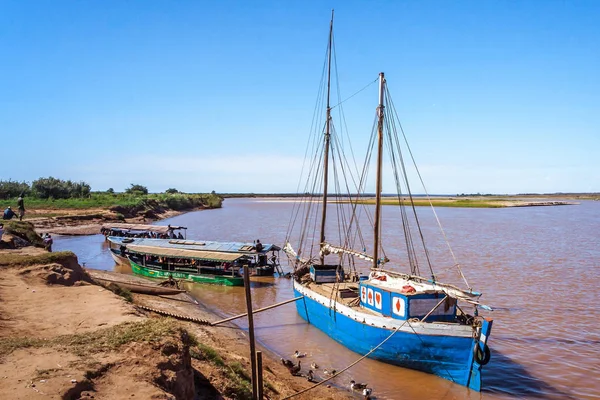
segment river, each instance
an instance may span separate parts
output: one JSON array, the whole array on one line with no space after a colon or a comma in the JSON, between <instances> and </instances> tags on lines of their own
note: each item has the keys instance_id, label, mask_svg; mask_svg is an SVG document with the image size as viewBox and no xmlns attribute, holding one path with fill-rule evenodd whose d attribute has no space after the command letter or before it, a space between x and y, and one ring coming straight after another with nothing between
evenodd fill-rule
<instances>
[{"instance_id":1,"label":"river","mask_svg":"<svg viewBox=\"0 0 600 400\"><path fill-rule=\"evenodd\" d=\"M366 359L335 379L335 385L348 388L350 379L369 383L377 399L600 399L600 310L599 280L600 276L600 202L582 201L579 205L490 209L440 208L436 210L455 253L471 286L484 293L481 301L496 309L485 314L495 320L489 344L493 357L483 371L483 391L477 393L438 377ZM252 241L259 238L263 243L284 244L293 202L270 199L226 199L222 209L186 213L158 223L188 226L187 239L235 241ZM343 369L359 357L298 317L293 303L258 314L255 319L256 337L264 346L289 359L295 350L308 353L305 363L315 362L321 366L316 376L321 375L323 368ZM115 268L102 235L79 237L56 237L54 250L70 250L77 253L80 263L92 268L111 270ZM224 316L245 312L244 288L197 285L191 286L194 296ZM252 284L253 308L263 307L292 297L291 281L283 278L254 278ZM398 221L384 208L384 226ZM435 225L435 220L423 218L425 231ZM239 325L245 329L245 320L238 320ZM282 252L283 269L288 269Z\"/></svg>"}]
</instances>

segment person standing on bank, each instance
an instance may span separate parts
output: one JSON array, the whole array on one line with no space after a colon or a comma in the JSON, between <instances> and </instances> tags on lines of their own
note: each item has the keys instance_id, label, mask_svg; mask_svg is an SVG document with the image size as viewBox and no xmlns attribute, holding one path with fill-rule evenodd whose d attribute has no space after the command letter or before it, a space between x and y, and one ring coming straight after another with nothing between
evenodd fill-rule
<instances>
[{"instance_id":1,"label":"person standing on bank","mask_svg":"<svg viewBox=\"0 0 600 400\"><path fill-rule=\"evenodd\" d=\"M263 250L263 246L259 239L256 240L255 249L257 253L258 253L262 251Z\"/></svg>"},{"instance_id":2,"label":"person standing on bank","mask_svg":"<svg viewBox=\"0 0 600 400\"><path fill-rule=\"evenodd\" d=\"M23 200L24 194L25 193L21 193L18 198L17 202L18 208L18 216L20 221L22 221L22 219L25 213L24 202L24 198Z\"/></svg>"}]
</instances>

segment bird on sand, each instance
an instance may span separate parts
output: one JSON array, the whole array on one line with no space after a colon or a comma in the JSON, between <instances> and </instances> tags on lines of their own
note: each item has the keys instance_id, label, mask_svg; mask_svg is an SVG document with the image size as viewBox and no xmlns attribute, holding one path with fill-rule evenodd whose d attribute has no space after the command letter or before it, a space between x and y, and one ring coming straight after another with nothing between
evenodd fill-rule
<instances>
[{"instance_id":1,"label":"bird on sand","mask_svg":"<svg viewBox=\"0 0 600 400\"><path fill-rule=\"evenodd\" d=\"M338 372L334 369L324 369L323 372L325 375L329 375L331 376L336 374L334 373Z\"/></svg>"},{"instance_id":2,"label":"bird on sand","mask_svg":"<svg viewBox=\"0 0 600 400\"><path fill-rule=\"evenodd\" d=\"M288 359L281 358L281 361L283 365L289 368L293 367L296 364L290 360L286 360Z\"/></svg>"},{"instance_id":3,"label":"bird on sand","mask_svg":"<svg viewBox=\"0 0 600 400\"><path fill-rule=\"evenodd\" d=\"M309 370L307 374L307 378L308 382L314 382L314 375L312 370Z\"/></svg>"},{"instance_id":4,"label":"bird on sand","mask_svg":"<svg viewBox=\"0 0 600 400\"><path fill-rule=\"evenodd\" d=\"M364 397L365 400L371 400L371 396L372 390L371 388L364 388L362 393Z\"/></svg>"},{"instance_id":5,"label":"bird on sand","mask_svg":"<svg viewBox=\"0 0 600 400\"><path fill-rule=\"evenodd\" d=\"M367 384L365 383L358 383L353 380L351 380L350 383L350 388L353 390L358 390L367 388Z\"/></svg>"},{"instance_id":6,"label":"bird on sand","mask_svg":"<svg viewBox=\"0 0 600 400\"><path fill-rule=\"evenodd\" d=\"M302 362L298 361L298 365L293 366L289 368L290 373L295 376L297 376L299 373L301 369L301 363Z\"/></svg>"}]
</instances>

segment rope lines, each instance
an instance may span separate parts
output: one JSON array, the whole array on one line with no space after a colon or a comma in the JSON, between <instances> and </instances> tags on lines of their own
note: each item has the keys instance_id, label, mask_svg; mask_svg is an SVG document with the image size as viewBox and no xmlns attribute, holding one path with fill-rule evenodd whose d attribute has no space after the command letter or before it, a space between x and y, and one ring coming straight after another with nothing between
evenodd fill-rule
<instances>
[{"instance_id":1,"label":"rope lines","mask_svg":"<svg viewBox=\"0 0 600 400\"><path fill-rule=\"evenodd\" d=\"M304 393L317 387L339 375L352 367L367 357L388 341L390 339L409 321L405 320L399 327L394 329L389 336L385 338L382 342L372 349L367 353L346 367L320 382L312 386L301 391L286 397L281 400L286 400L294 397Z\"/></svg>"}]
</instances>

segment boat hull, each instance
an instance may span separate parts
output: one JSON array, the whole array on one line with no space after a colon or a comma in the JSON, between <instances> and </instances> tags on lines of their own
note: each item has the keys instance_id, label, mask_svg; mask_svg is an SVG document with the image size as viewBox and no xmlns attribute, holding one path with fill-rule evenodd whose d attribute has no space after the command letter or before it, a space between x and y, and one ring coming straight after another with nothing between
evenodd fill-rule
<instances>
[{"instance_id":1,"label":"boat hull","mask_svg":"<svg viewBox=\"0 0 600 400\"><path fill-rule=\"evenodd\" d=\"M417 334L408 323L404 325L410 329L399 330L368 357L383 362L433 374L478 391L481 390L480 365L474 362L474 348L479 342L471 336L465 335L440 334L430 335L421 333ZM305 295L303 299L296 302L297 312L305 320L310 323L347 348L361 355L365 355L389 337L393 330L364 323L340 312L336 312L328 306L316 301L311 294L313 292L294 281L294 292L296 297ZM484 328L489 336L491 325Z\"/></svg>"},{"instance_id":2,"label":"boat hull","mask_svg":"<svg viewBox=\"0 0 600 400\"><path fill-rule=\"evenodd\" d=\"M220 275L204 274L196 274L184 272L158 270L145 267L138 264L133 261L129 260L133 272L138 275L155 278L161 278L165 279L171 277L175 279L182 279L198 283L204 283L229 286L243 286L244 282L242 277Z\"/></svg>"},{"instance_id":3,"label":"boat hull","mask_svg":"<svg viewBox=\"0 0 600 400\"><path fill-rule=\"evenodd\" d=\"M130 265L130 264L129 260L125 257L122 256L112 249L111 248L110 253L111 255L116 264L123 265Z\"/></svg>"}]
</instances>

